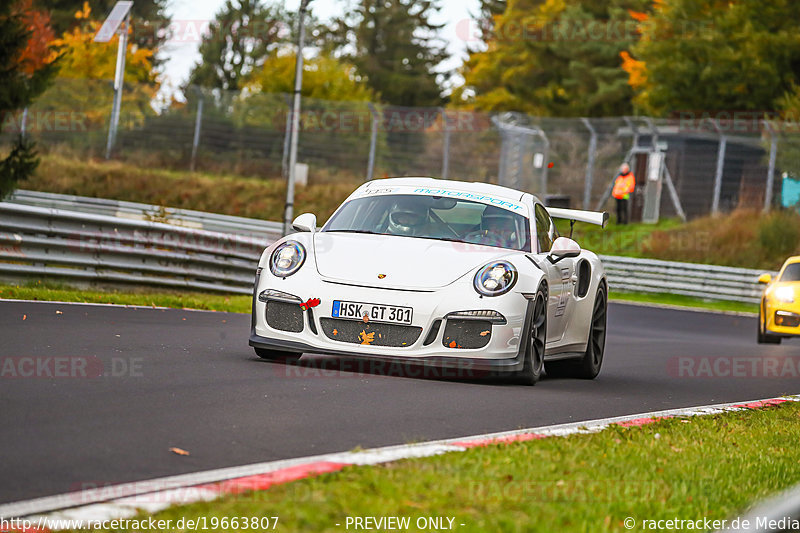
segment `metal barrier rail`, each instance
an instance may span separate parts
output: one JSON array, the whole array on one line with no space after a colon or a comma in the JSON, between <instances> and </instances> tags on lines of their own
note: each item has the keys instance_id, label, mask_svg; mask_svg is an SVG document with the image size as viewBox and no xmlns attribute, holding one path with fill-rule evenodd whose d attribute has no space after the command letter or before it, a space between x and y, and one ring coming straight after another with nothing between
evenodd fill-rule
<instances>
[{"instance_id":1,"label":"metal barrier rail","mask_svg":"<svg viewBox=\"0 0 800 533\"><path fill-rule=\"evenodd\" d=\"M202 229L215 232L243 234L253 236L264 235L276 241L282 234L282 223L249 218L130 202L88 197L23 190L16 190L6 201L11 203L81 212L137 220L157 222L197 229Z\"/></svg>"},{"instance_id":2,"label":"metal barrier rail","mask_svg":"<svg viewBox=\"0 0 800 533\"><path fill-rule=\"evenodd\" d=\"M265 247L274 240L264 235L252 236L208 231L155 222L0 202L0 275L11 277L51 276L73 280L122 283L246 294L251 292L257 260Z\"/></svg>"},{"instance_id":3,"label":"metal barrier rail","mask_svg":"<svg viewBox=\"0 0 800 533\"><path fill-rule=\"evenodd\" d=\"M41 276L249 294L251 290L256 262L263 248L281 236L281 224L253 219L110 200L18 190L8 201L0 203L0 275L17 278ZM749 269L602 255L611 290L676 294L716 300L759 302L762 288L756 281L762 271Z\"/></svg>"},{"instance_id":4,"label":"metal barrier rail","mask_svg":"<svg viewBox=\"0 0 800 533\"><path fill-rule=\"evenodd\" d=\"M757 281L759 276L766 271L731 267L613 256L601 256L607 275L610 289L634 292L665 293L683 295L713 300L754 302L759 303L763 287ZM773 276L778 273L769 271Z\"/></svg>"}]
</instances>

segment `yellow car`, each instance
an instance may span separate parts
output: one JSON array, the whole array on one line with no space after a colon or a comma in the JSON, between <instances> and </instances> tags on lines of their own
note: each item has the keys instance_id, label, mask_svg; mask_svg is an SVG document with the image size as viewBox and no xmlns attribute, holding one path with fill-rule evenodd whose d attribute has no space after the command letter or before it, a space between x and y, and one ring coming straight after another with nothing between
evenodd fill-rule
<instances>
[{"instance_id":1,"label":"yellow car","mask_svg":"<svg viewBox=\"0 0 800 533\"><path fill-rule=\"evenodd\" d=\"M780 272L773 281L771 274L762 274L758 281L767 285L764 291L759 312L758 343L765 344L779 344L783 337L800 336L800 256L794 256L786 260Z\"/></svg>"}]
</instances>

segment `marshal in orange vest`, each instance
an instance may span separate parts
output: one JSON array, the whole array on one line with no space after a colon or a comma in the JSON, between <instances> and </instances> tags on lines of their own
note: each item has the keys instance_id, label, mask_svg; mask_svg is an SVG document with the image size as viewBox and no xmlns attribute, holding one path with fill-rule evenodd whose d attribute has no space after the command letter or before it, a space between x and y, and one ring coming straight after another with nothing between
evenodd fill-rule
<instances>
[{"instance_id":1,"label":"marshal in orange vest","mask_svg":"<svg viewBox=\"0 0 800 533\"><path fill-rule=\"evenodd\" d=\"M612 196L616 199L629 199L631 193L633 193L635 188L635 176L630 170L625 174L617 175L612 192Z\"/></svg>"}]
</instances>

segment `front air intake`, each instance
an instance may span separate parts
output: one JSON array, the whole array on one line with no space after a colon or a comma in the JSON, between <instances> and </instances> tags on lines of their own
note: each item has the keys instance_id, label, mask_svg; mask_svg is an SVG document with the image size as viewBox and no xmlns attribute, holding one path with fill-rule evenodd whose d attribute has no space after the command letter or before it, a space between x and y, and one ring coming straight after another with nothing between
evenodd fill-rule
<instances>
[{"instance_id":1,"label":"front air intake","mask_svg":"<svg viewBox=\"0 0 800 533\"><path fill-rule=\"evenodd\" d=\"M444 331L442 343L445 347L459 349L477 349L485 347L489 342L491 338L492 324L489 320L479 320L474 319L447 319Z\"/></svg>"},{"instance_id":2,"label":"front air intake","mask_svg":"<svg viewBox=\"0 0 800 533\"><path fill-rule=\"evenodd\" d=\"M266 321L269 326L277 330L297 333L302 332L304 328L303 317L303 312L298 303L291 303L273 300L269 300L266 305Z\"/></svg>"}]
</instances>

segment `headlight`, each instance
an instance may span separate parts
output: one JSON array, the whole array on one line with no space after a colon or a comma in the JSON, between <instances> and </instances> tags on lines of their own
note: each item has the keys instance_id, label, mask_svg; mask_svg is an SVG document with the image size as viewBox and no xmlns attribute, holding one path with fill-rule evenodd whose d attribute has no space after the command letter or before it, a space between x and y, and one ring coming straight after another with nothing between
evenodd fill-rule
<instances>
[{"instance_id":1,"label":"headlight","mask_svg":"<svg viewBox=\"0 0 800 533\"><path fill-rule=\"evenodd\" d=\"M474 279L474 288L479 294L487 296L496 296L501 295L509 291L515 285L517 278L517 270L513 265L505 261L500 261L486 265L478 271Z\"/></svg>"},{"instance_id":2,"label":"headlight","mask_svg":"<svg viewBox=\"0 0 800 533\"><path fill-rule=\"evenodd\" d=\"M783 303L794 303L794 291L793 287L785 286L776 289L774 295L776 300Z\"/></svg>"},{"instance_id":3,"label":"headlight","mask_svg":"<svg viewBox=\"0 0 800 533\"><path fill-rule=\"evenodd\" d=\"M270 261L270 268L273 275L284 278L294 274L304 263L306 256L305 248L299 243L295 241L287 241L276 248L273 252Z\"/></svg>"}]
</instances>

